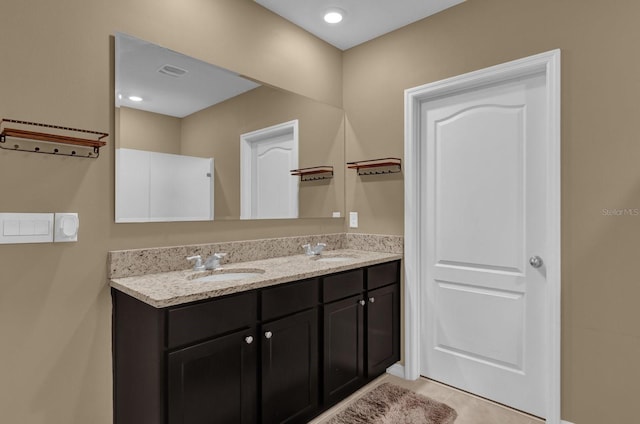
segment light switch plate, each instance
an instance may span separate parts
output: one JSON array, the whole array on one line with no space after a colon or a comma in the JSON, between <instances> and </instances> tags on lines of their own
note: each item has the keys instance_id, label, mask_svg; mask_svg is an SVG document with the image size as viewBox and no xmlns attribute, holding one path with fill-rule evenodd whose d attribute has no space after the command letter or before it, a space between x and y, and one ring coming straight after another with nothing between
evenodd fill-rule
<instances>
[{"instance_id":1,"label":"light switch plate","mask_svg":"<svg viewBox=\"0 0 640 424\"><path fill-rule=\"evenodd\" d=\"M55 213L54 234L54 242L73 242L77 241L79 225L78 213Z\"/></svg>"},{"instance_id":2,"label":"light switch plate","mask_svg":"<svg viewBox=\"0 0 640 424\"><path fill-rule=\"evenodd\" d=\"M53 223L54 217L52 213L0 213L0 244L44 243L53 242Z\"/></svg>"}]
</instances>

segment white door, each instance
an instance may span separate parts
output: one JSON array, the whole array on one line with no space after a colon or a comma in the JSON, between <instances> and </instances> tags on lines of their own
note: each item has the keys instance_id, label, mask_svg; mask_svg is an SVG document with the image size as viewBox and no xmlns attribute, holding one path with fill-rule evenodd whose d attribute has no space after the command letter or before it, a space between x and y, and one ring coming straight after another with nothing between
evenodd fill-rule
<instances>
[{"instance_id":1,"label":"white door","mask_svg":"<svg viewBox=\"0 0 640 424\"><path fill-rule=\"evenodd\" d=\"M261 219L298 218L298 179L292 176L290 171L298 167L298 120L282 124L241 135L241 219Z\"/></svg>"},{"instance_id":2,"label":"white door","mask_svg":"<svg viewBox=\"0 0 640 424\"><path fill-rule=\"evenodd\" d=\"M546 416L547 358L546 284L544 260L546 256L547 149L548 145L545 75L540 73L528 76L468 89L424 102L421 106L422 138L426 148L421 159L424 169L423 227L422 240L426 249L422 259L426 278L422 282L421 373L425 376L538 416Z\"/></svg>"}]
</instances>

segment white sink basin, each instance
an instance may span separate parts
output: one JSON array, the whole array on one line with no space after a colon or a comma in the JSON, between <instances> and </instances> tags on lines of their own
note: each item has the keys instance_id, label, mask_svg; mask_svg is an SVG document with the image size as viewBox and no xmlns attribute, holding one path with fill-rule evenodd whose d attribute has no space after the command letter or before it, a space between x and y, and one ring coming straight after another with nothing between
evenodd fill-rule
<instances>
[{"instance_id":1,"label":"white sink basin","mask_svg":"<svg viewBox=\"0 0 640 424\"><path fill-rule=\"evenodd\" d=\"M212 273L200 276L196 275L191 276L189 279L196 282L214 282L231 281L244 279L254 277L263 273L263 270L237 271L215 271Z\"/></svg>"},{"instance_id":2,"label":"white sink basin","mask_svg":"<svg viewBox=\"0 0 640 424\"><path fill-rule=\"evenodd\" d=\"M340 256L330 256L326 257L320 257L316 259L315 260L319 262L340 262L347 261L353 259L352 257Z\"/></svg>"}]
</instances>

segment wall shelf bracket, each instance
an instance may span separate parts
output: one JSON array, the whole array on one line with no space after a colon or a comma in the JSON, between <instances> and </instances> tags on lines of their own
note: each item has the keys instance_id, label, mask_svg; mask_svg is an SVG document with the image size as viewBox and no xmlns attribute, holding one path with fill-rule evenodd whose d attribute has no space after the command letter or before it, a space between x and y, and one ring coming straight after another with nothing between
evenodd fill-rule
<instances>
[{"instance_id":1,"label":"wall shelf bracket","mask_svg":"<svg viewBox=\"0 0 640 424\"><path fill-rule=\"evenodd\" d=\"M0 122L0 148L6 150L41 153L63 156L98 158L100 147L107 145L102 139L108 136L108 133L87 130L4 118ZM47 128L46 132L42 131L34 131L33 127ZM77 136L83 134L90 134L94 139ZM11 128L5 124L12 124Z\"/></svg>"},{"instance_id":2,"label":"wall shelf bracket","mask_svg":"<svg viewBox=\"0 0 640 424\"><path fill-rule=\"evenodd\" d=\"M307 181L322 180L332 178L334 174L333 166L318 166L314 167L311 167L292 170L290 171L292 176L300 176L300 181Z\"/></svg>"},{"instance_id":3,"label":"wall shelf bracket","mask_svg":"<svg viewBox=\"0 0 640 424\"><path fill-rule=\"evenodd\" d=\"M379 159L365 160L362 161L348 162L347 165L349 169L356 169L358 175L369 175L384 174L397 173L401 172L402 168L401 164L402 162L400 158L383 158Z\"/></svg>"}]
</instances>

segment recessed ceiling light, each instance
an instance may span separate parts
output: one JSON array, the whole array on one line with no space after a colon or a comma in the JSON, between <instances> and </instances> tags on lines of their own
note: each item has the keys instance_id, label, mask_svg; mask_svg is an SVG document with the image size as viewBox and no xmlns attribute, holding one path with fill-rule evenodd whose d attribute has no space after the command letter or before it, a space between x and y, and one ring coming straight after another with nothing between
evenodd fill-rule
<instances>
[{"instance_id":1,"label":"recessed ceiling light","mask_svg":"<svg viewBox=\"0 0 640 424\"><path fill-rule=\"evenodd\" d=\"M336 24L342 21L343 19L344 13L345 12L340 9L334 8L335 9L330 9L325 12L324 18L325 22L329 23L330 24Z\"/></svg>"},{"instance_id":2,"label":"recessed ceiling light","mask_svg":"<svg viewBox=\"0 0 640 424\"><path fill-rule=\"evenodd\" d=\"M142 97L136 96L129 96L128 99L135 102L140 102L144 99Z\"/></svg>"}]
</instances>

